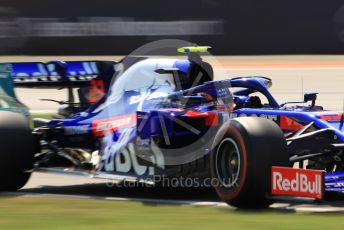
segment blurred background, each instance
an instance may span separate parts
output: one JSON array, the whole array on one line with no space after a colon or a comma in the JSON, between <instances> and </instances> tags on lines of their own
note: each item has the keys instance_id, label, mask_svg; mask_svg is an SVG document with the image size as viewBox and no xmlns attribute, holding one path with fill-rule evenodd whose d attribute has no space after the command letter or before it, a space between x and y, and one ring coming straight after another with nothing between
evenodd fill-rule
<instances>
[{"instance_id":1,"label":"blurred background","mask_svg":"<svg viewBox=\"0 0 344 230\"><path fill-rule=\"evenodd\" d=\"M338 0L225 0L176 0L170 1L152 0L0 0L0 62L67 60L118 60L144 44L161 39L180 39L203 45L209 45L213 47L211 54L224 56L216 58L228 72L228 77L252 75L262 75L272 78L274 83L272 91L279 101L292 100L300 100L305 91L317 91L321 94L318 101L328 109L343 110L344 80L344 56L339 54L344 54L344 0ZM56 111L57 104L38 100L49 94L52 99L60 100L65 96L63 91L55 91L27 89L18 89L17 92L20 99L33 110Z\"/></svg>"},{"instance_id":2,"label":"blurred background","mask_svg":"<svg viewBox=\"0 0 344 230\"><path fill-rule=\"evenodd\" d=\"M85 55L126 54L139 46L148 42L163 38L176 38L213 46L213 53L218 55L239 54L340 54L344 53L344 0L290 0L286 1L278 0L175 0L171 1L151 0L55 0L0 0L0 54L55 55L62 54Z\"/></svg>"}]
</instances>

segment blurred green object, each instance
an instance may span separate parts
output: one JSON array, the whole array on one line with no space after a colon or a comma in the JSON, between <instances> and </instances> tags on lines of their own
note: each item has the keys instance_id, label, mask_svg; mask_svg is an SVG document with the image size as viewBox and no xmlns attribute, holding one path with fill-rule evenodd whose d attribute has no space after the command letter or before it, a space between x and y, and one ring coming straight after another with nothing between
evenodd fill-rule
<instances>
[{"instance_id":1,"label":"blurred green object","mask_svg":"<svg viewBox=\"0 0 344 230\"><path fill-rule=\"evenodd\" d=\"M13 85L13 80L11 75L11 71L12 67L10 64L6 64L0 63L0 111L8 111L22 114L26 117L28 118L29 116L29 112L27 107L18 100L15 94L14 88Z\"/></svg>"},{"instance_id":2,"label":"blurred green object","mask_svg":"<svg viewBox=\"0 0 344 230\"><path fill-rule=\"evenodd\" d=\"M16 98L15 91L14 93L13 80L11 74L12 69L12 65L10 64L6 64L0 63L0 84L3 89L7 95L11 97Z\"/></svg>"},{"instance_id":3,"label":"blurred green object","mask_svg":"<svg viewBox=\"0 0 344 230\"><path fill-rule=\"evenodd\" d=\"M228 207L219 208L213 207L198 207L178 205L170 205L148 204L137 202L94 200L82 199L71 199L40 197L21 197L19 195L15 197L4 197L0 198L0 229L4 229L8 230L15 229L51 229L92 230L99 229L104 230L109 229L132 229L139 230L169 229L173 230L180 229L234 229L238 230L243 229L308 229L312 230L321 229L343 229L344 223L344 219L342 214L300 214L278 211L239 211L233 210Z\"/></svg>"}]
</instances>

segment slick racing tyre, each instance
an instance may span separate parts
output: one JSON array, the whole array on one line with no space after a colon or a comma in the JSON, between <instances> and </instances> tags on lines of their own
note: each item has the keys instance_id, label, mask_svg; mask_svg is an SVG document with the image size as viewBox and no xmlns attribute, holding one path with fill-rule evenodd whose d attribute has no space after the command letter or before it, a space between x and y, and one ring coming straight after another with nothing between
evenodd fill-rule
<instances>
[{"instance_id":1,"label":"slick racing tyre","mask_svg":"<svg viewBox=\"0 0 344 230\"><path fill-rule=\"evenodd\" d=\"M27 171L33 168L33 142L28 120L22 115L16 113L1 111L0 114L0 191L15 191L23 187L29 179L31 173Z\"/></svg>"},{"instance_id":2,"label":"slick racing tyre","mask_svg":"<svg viewBox=\"0 0 344 230\"><path fill-rule=\"evenodd\" d=\"M244 117L234 119L223 125L217 133L212 147L211 162L210 167L212 178L217 180L214 186L219 197L230 205L240 208L266 208L272 203L268 196L271 189L271 166L289 166L289 158L286 149L286 141L280 128L273 122L267 119L252 117Z\"/></svg>"}]
</instances>

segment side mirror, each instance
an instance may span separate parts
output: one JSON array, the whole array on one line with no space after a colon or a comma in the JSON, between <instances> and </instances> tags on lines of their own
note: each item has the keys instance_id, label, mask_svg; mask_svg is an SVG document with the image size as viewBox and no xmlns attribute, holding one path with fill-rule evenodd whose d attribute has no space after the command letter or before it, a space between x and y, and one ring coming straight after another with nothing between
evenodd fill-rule
<instances>
[{"instance_id":1,"label":"side mirror","mask_svg":"<svg viewBox=\"0 0 344 230\"><path fill-rule=\"evenodd\" d=\"M314 107L315 106L315 102L317 98L317 94L319 93L305 93L304 96L304 102L307 102L312 101L312 105L310 106Z\"/></svg>"}]
</instances>

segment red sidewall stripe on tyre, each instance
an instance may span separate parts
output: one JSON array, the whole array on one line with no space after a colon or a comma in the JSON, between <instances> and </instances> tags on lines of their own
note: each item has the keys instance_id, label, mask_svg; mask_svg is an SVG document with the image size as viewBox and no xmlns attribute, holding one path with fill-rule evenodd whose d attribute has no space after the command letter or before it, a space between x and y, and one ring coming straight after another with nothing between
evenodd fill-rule
<instances>
[{"instance_id":1,"label":"red sidewall stripe on tyre","mask_svg":"<svg viewBox=\"0 0 344 230\"><path fill-rule=\"evenodd\" d=\"M224 133L233 136L234 140L239 142L239 150L241 151L240 155L242 158L242 172L240 172L239 182L239 186L237 188L234 193L231 193L227 194L221 191L221 188L217 187L215 187L217 193L220 198L224 201L229 201L239 195L244 185L245 179L246 181L247 167L247 152L245 144L242 136L237 128L233 126L226 127L227 131ZM221 141L216 139L224 137L222 135L218 135L215 139L215 143L221 143L219 142Z\"/></svg>"}]
</instances>

